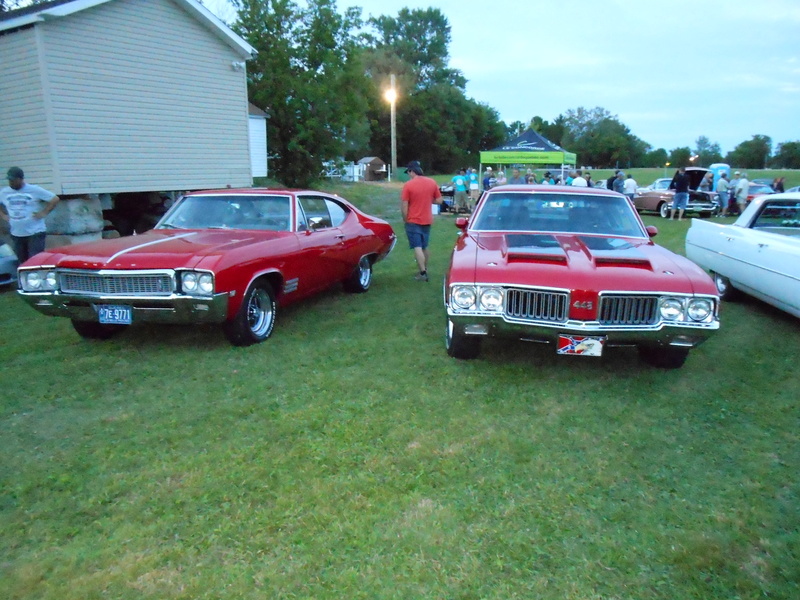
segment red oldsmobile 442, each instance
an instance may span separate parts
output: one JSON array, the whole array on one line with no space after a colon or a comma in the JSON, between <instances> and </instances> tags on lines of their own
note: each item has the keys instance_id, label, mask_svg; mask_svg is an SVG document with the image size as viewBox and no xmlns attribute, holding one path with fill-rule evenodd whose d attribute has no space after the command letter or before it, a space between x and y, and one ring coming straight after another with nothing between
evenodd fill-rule
<instances>
[{"instance_id":1,"label":"red oldsmobile 442","mask_svg":"<svg viewBox=\"0 0 800 600\"><path fill-rule=\"evenodd\" d=\"M608 346L636 346L643 361L662 368L682 367L690 349L700 344L719 327L717 291L711 278L695 264L651 242L657 228L645 227L628 198L607 190L558 186L499 186L485 193L471 219L459 218L455 223L462 231L455 245L444 287L444 302L447 314L446 345L449 356L466 359L478 357L482 339L487 336L509 336L529 341L553 344L559 354L600 356Z\"/></svg>"},{"instance_id":2,"label":"red oldsmobile 442","mask_svg":"<svg viewBox=\"0 0 800 600\"><path fill-rule=\"evenodd\" d=\"M69 317L76 331L83 337L105 339L131 324L151 322L186 323L220 323L232 344L245 346L265 340L273 330L278 307L309 296L341 281L349 292L366 292L371 285L373 264L387 256L397 239L389 223L365 214L340 197L313 191L274 189L235 189L189 193L178 201L149 233L74 245L41 252L19 268L19 293L31 306L47 315Z\"/></svg>"}]
</instances>

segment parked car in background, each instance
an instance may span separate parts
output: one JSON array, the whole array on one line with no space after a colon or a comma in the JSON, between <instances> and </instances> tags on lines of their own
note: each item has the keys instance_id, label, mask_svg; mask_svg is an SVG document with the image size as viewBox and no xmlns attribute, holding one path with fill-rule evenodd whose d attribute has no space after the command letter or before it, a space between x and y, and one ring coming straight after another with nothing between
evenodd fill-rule
<instances>
[{"instance_id":1,"label":"parked car in background","mask_svg":"<svg viewBox=\"0 0 800 600\"><path fill-rule=\"evenodd\" d=\"M759 196L755 198L731 226L694 220L687 234L685 245L687 257L711 273L721 299L733 298L736 291L742 291L791 314L800 318L800 192Z\"/></svg>"},{"instance_id":2,"label":"parked car in background","mask_svg":"<svg viewBox=\"0 0 800 600\"><path fill-rule=\"evenodd\" d=\"M791 193L800 192L800 186L795 186L784 191L787 193Z\"/></svg>"},{"instance_id":3,"label":"parked car in background","mask_svg":"<svg viewBox=\"0 0 800 600\"><path fill-rule=\"evenodd\" d=\"M136 323L220 323L231 344L243 346L263 341L271 335L279 308L310 296L340 282L348 292L367 292L372 282L372 266L389 254L397 239L389 223L367 215L340 197L309 190L261 189L228 189L190 193L176 202L153 230L141 235L85 243L44 251L24 263L19 269L19 293L32 307L46 315L69 317L77 333L83 337L104 339Z\"/></svg>"},{"instance_id":4,"label":"parked car in background","mask_svg":"<svg viewBox=\"0 0 800 600\"><path fill-rule=\"evenodd\" d=\"M748 189L747 203L749 203L755 198L762 195L767 195L776 193L772 187L768 184L750 182Z\"/></svg>"},{"instance_id":5,"label":"parked car in background","mask_svg":"<svg viewBox=\"0 0 800 600\"><path fill-rule=\"evenodd\" d=\"M671 178L657 178L654 182L647 186L637 188L636 194L641 194L647 191L658 190L664 190L668 189L670 184L672 180Z\"/></svg>"},{"instance_id":6,"label":"parked car in background","mask_svg":"<svg viewBox=\"0 0 800 600\"><path fill-rule=\"evenodd\" d=\"M672 179L661 178L655 181L651 189L638 190L633 200L636 208L639 212L655 212L664 218L669 218L675 191L668 188ZM687 167L686 172L690 179L690 196L685 213L698 213L702 217L707 217L718 214L721 210L716 192L697 191L697 188L705 175L711 171L707 169L698 167Z\"/></svg>"},{"instance_id":7,"label":"parked car in background","mask_svg":"<svg viewBox=\"0 0 800 600\"><path fill-rule=\"evenodd\" d=\"M18 261L14 252L8 244L0 243L0 286L7 285L13 283L17 280L17 273Z\"/></svg>"},{"instance_id":8,"label":"parked car in background","mask_svg":"<svg viewBox=\"0 0 800 600\"><path fill-rule=\"evenodd\" d=\"M466 359L479 356L482 339L489 336L508 337L551 344L559 354L597 356L614 346L636 346L643 360L658 367L677 368L683 365L691 348L699 345L718 329L717 292L710 277L690 261L654 244L650 239L658 233L655 227L646 228L627 198L611 191L557 186L504 186L484 193L472 217L455 219L459 230L443 289L446 314L446 346L449 356Z\"/></svg>"}]
</instances>

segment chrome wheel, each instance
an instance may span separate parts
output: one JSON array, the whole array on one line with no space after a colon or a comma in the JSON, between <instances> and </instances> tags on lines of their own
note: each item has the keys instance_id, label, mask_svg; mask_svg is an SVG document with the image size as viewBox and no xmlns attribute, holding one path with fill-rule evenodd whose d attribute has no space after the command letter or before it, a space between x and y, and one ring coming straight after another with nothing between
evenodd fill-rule
<instances>
[{"instance_id":1,"label":"chrome wheel","mask_svg":"<svg viewBox=\"0 0 800 600\"><path fill-rule=\"evenodd\" d=\"M249 298L247 306L247 322L251 332L255 337L260 338L264 336L272 327L274 316L273 303L271 298L264 288L256 288Z\"/></svg>"}]
</instances>

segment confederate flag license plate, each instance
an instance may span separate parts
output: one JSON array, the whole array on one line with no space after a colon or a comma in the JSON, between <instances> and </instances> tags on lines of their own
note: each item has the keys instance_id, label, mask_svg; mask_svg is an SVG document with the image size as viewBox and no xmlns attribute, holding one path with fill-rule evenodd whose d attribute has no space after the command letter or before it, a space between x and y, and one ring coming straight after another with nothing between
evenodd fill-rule
<instances>
[{"instance_id":1,"label":"confederate flag license plate","mask_svg":"<svg viewBox=\"0 0 800 600\"><path fill-rule=\"evenodd\" d=\"M563 334L558 337L557 354L591 356L601 356L604 344L606 340L606 336L572 336Z\"/></svg>"}]
</instances>

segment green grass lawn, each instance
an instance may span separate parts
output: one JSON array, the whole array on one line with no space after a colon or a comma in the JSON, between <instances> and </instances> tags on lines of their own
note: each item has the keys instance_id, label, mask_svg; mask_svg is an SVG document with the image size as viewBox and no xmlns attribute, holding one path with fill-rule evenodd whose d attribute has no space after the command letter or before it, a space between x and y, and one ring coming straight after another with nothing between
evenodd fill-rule
<instances>
[{"instance_id":1,"label":"green grass lawn","mask_svg":"<svg viewBox=\"0 0 800 600\"><path fill-rule=\"evenodd\" d=\"M445 355L441 281L456 232L452 216L440 215L433 226L431 284L413 282L413 255L401 242L388 259L376 266L372 290L361 296L335 290L281 312L273 336L266 343L248 348L232 348L217 327L136 327L105 343L80 340L67 320L44 317L23 304L11 290L0 294L0 358L4 364L0 411L0 597L12 599L330 598L345 599L743 599L800 597L799 321L752 299L725 305L720 333L692 353L683 369L665 372L640 363L634 350L618 349L601 358L557 357L551 347L488 341L478 361L457 361ZM399 232L398 184L339 184L328 188L391 220ZM646 217L661 230L656 240L680 252L688 224Z\"/></svg>"}]
</instances>

